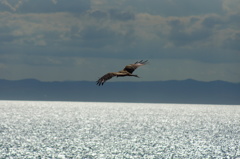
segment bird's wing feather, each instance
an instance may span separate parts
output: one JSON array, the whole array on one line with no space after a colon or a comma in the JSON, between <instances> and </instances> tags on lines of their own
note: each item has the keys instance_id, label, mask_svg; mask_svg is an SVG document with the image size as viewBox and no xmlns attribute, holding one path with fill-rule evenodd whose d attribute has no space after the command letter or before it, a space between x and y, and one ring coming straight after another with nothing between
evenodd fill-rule
<instances>
[{"instance_id":1,"label":"bird's wing feather","mask_svg":"<svg viewBox=\"0 0 240 159\"><path fill-rule=\"evenodd\" d=\"M100 85L98 86L102 85L108 80L117 75L114 73L108 73L106 74L97 80L97 85Z\"/></svg>"},{"instance_id":2,"label":"bird's wing feather","mask_svg":"<svg viewBox=\"0 0 240 159\"><path fill-rule=\"evenodd\" d=\"M142 61L138 61L133 64L132 64L125 66L126 67L122 70L125 71L126 71L130 73L133 73L135 70L136 69L140 66L145 65L146 64L148 60L145 61L141 60Z\"/></svg>"},{"instance_id":3,"label":"bird's wing feather","mask_svg":"<svg viewBox=\"0 0 240 159\"><path fill-rule=\"evenodd\" d=\"M128 76L133 76L138 77L135 75L131 75L134 70L138 68L138 67L146 64L148 60L145 61L141 60L142 61L138 61L133 64L132 64L125 66L125 67L122 71L116 72L111 72L106 74L100 78L96 81L96 84L100 86L101 85L102 85L108 80L115 76L119 77Z\"/></svg>"}]
</instances>

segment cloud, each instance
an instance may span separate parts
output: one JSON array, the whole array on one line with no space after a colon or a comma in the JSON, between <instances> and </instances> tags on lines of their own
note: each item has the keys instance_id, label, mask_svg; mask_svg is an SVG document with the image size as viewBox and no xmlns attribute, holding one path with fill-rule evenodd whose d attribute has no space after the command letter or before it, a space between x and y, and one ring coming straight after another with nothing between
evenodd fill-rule
<instances>
[{"instance_id":1,"label":"cloud","mask_svg":"<svg viewBox=\"0 0 240 159\"><path fill-rule=\"evenodd\" d=\"M93 26L91 27L86 28L79 34L81 34L81 38L83 41L83 43L89 47L99 47L103 46L107 44L111 44L110 41L112 41L112 42L116 40L115 37L116 37L115 32L112 31L106 28L99 28L95 26Z\"/></svg>"},{"instance_id":2,"label":"cloud","mask_svg":"<svg viewBox=\"0 0 240 159\"><path fill-rule=\"evenodd\" d=\"M122 11L112 9L109 11L111 19L122 20L122 21L133 20L135 19L135 16L132 12Z\"/></svg>"},{"instance_id":3,"label":"cloud","mask_svg":"<svg viewBox=\"0 0 240 159\"><path fill-rule=\"evenodd\" d=\"M180 61L195 61L183 68L190 68L197 63L201 66L205 64L209 66L215 65L222 69L222 64L231 63L235 66L240 62L239 48L239 37L240 32L239 13L230 9L237 1L223 1L219 0L207 1L185 0L181 1L173 0L165 0L161 1L157 0L133 0L129 1L123 0L116 1L108 0L91 1L79 0L68 1L60 0L45 0L41 1L25 0L21 1L7 0L1 1L0 8L0 57L1 65L6 66L1 69L8 69L7 72L20 69L20 65L24 68L28 68L35 77L34 69L43 71L47 68L55 72L60 67L64 70L70 70L70 68L76 71L83 66L84 62L93 72L95 67L91 66L91 62L100 63L95 59L101 59L102 64L106 70L110 67L108 64L116 65L126 61L130 63L134 60L141 60L141 59L174 61L182 65L185 63ZM172 62L171 64L157 65L157 67L174 67L168 71L174 71L178 67ZM45 80L50 75L50 70L48 74L41 73ZM71 78L78 79L72 73ZM199 74L193 77L201 78ZM167 75L167 71L161 73ZM64 80L64 74L60 76ZM179 74L184 72L178 70ZM119 70L117 66L114 70Z\"/></svg>"},{"instance_id":4,"label":"cloud","mask_svg":"<svg viewBox=\"0 0 240 159\"><path fill-rule=\"evenodd\" d=\"M153 15L172 16L180 16L197 15L201 15L213 13L217 13L222 14L223 12L222 5L222 1L220 0L210 0L212 1L204 0L180 0L182 1L176 0L133 0L129 1L123 0L114 1L110 0L100 0L96 2L96 1L92 0L92 4L94 9L105 10L111 8L125 8L133 10L137 12L138 13L148 13Z\"/></svg>"},{"instance_id":5,"label":"cloud","mask_svg":"<svg viewBox=\"0 0 240 159\"><path fill-rule=\"evenodd\" d=\"M0 13L2 18L0 19L2 26L0 29L0 34L5 38L0 41L2 46L1 53L17 53L10 50L21 48L21 54L40 54L43 56L65 56L88 57L128 58L144 57L145 58L190 58L196 60L208 61L201 56L207 56L209 61L218 61L231 60L223 55L220 56L214 55L210 59L209 52L216 52L219 46L224 48L237 47L233 45L237 39L235 35L238 33L237 24L234 22L235 18L226 16L222 17L214 15L178 17L164 17L159 15L143 14L134 14L134 18L129 17L120 19L117 17L111 18L111 13L108 9L107 11L98 11L102 13L101 18L92 15L95 11L80 15L65 13L25 14L5 13ZM125 13L128 14L132 13L127 11L115 11L119 14ZM228 29L230 24L231 30ZM217 51L222 54L226 53ZM226 45L226 40L229 43Z\"/></svg>"},{"instance_id":6,"label":"cloud","mask_svg":"<svg viewBox=\"0 0 240 159\"><path fill-rule=\"evenodd\" d=\"M10 2L9 0L1 0L0 3L4 5L2 5L0 6L0 10L6 10L10 9L11 11L15 11L22 5L23 1L24 0L19 0Z\"/></svg>"},{"instance_id":7,"label":"cloud","mask_svg":"<svg viewBox=\"0 0 240 159\"><path fill-rule=\"evenodd\" d=\"M191 19L188 20L190 21L181 21L181 19L174 19L176 20L171 20L168 22L171 29L169 33L168 38L175 46L185 46L194 43L203 41L207 39L211 36L211 30L200 27L192 29L192 26L193 28L195 24L191 22Z\"/></svg>"},{"instance_id":8,"label":"cloud","mask_svg":"<svg viewBox=\"0 0 240 159\"><path fill-rule=\"evenodd\" d=\"M105 18L103 19L108 18L109 15L108 14L106 11L96 10L92 10L92 11L88 13L91 17L93 17L97 19L102 19Z\"/></svg>"},{"instance_id":9,"label":"cloud","mask_svg":"<svg viewBox=\"0 0 240 159\"><path fill-rule=\"evenodd\" d=\"M88 15L97 19L103 20L101 19L109 20L126 21L135 20L135 15L132 11L128 11L115 9L112 9L108 10L90 10L88 11Z\"/></svg>"},{"instance_id":10,"label":"cloud","mask_svg":"<svg viewBox=\"0 0 240 159\"><path fill-rule=\"evenodd\" d=\"M240 0L223 0L222 2L222 6L225 11L229 13L234 14L238 13L239 15L240 11Z\"/></svg>"},{"instance_id":11,"label":"cloud","mask_svg":"<svg viewBox=\"0 0 240 159\"><path fill-rule=\"evenodd\" d=\"M223 17L222 18L217 16L210 16L212 15L209 16L203 19L205 20L202 21L202 25L207 28L211 28L217 26L215 25L220 25L224 24Z\"/></svg>"},{"instance_id":12,"label":"cloud","mask_svg":"<svg viewBox=\"0 0 240 159\"><path fill-rule=\"evenodd\" d=\"M73 0L69 1L63 0L24 0L12 1L14 2L10 3L10 0L2 0L0 1L3 5L4 6L0 6L0 9L3 11L12 11L20 13L47 13L64 12L79 13L83 13L89 9L90 9L90 0Z\"/></svg>"},{"instance_id":13,"label":"cloud","mask_svg":"<svg viewBox=\"0 0 240 159\"><path fill-rule=\"evenodd\" d=\"M6 27L0 27L0 38L1 36L0 40L0 44L12 42L14 40L15 40L16 37L8 33L10 30L11 32L11 29Z\"/></svg>"},{"instance_id":14,"label":"cloud","mask_svg":"<svg viewBox=\"0 0 240 159\"><path fill-rule=\"evenodd\" d=\"M239 32L235 34L234 35L234 36L225 40L224 48L225 46L225 48L235 50L240 51L240 44L239 46L240 42L240 32Z\"/></svg>"}]
</instances>

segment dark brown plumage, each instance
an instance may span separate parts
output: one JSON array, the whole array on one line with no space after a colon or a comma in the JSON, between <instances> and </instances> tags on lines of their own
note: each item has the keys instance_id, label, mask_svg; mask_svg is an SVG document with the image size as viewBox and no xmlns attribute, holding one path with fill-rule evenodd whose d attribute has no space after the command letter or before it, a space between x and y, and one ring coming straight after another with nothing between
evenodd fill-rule
<instances>
[{"instance_id":1,"label":"dark brown plumage","mask_svg":"<svg viewBox=\"0 0 240 159\"><path fill-rule=\"evenodd\" d=\"M97 85L100 85L98 86L102 85L108 80L115 76L119 77L130 76L138 77L138 75L131 74L135 71L133 70L137 69L140 65L141 66L146 64L148 60L144 61L142 60L140 61L138 63L138 61L133 64L130 64L126 66L125 67L124 69L118 72L111 72L106 74L97 80Z\"/></svg>"}]
</instances>

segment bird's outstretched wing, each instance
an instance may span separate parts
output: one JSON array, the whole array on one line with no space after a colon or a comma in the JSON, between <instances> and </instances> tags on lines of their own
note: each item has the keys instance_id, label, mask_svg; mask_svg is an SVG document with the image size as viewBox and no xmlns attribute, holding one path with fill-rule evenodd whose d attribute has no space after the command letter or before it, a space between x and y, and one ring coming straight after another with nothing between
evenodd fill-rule
<instances>
[{"instance_id":1,"label":"bird's outstretched wing","mask_svg":"<svg viewBox=\"0 0 240 159\"><path fill-rule=\"evenodd\" d=\"M133 73L135 69L139 68L138 67L146 64L148 60L145 61L141 60L142 61L138 61L133 64L132 64L125 66L126 67L122 70L125 71L126 71L130 73Z\"/></svg>"},{"instance_id":2,"label":"bird's outstretched wing","mask_svg":"<svg viewBox=\"0 0 240 159\"><path fill-rule=\"evenodd\" d=\"M97 80L97 85L100 85L98 86L102 85L108 80L117 75L114 73L108 73L106 74Z\"/></svg>"}]
</instances>

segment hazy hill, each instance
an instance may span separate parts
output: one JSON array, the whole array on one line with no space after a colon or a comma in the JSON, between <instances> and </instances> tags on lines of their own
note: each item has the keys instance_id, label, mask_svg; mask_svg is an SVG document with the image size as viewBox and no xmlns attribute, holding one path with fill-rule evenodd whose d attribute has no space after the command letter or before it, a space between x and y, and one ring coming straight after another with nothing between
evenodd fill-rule
<instances>
[{"instance_id":1,"label":"hazy hill","mask_svg":"<svg viewBox=\"0 0 240 159\"><path fill-rule=\"evenodd\" d=\"M173 81L140 82L109 82L102 86L97 86L95 82L81 81L76 82L72 81L58 82L43 82L32 79L27 79L25 80L12 81L6 80L0 80L0 100L46 100L69 101L84 101L107 102L146 102L169 103L185 103L208 104L240 104L240 83L231 83L222 81L202 82L193 80Z\"/></svg>"}]
</instances>

